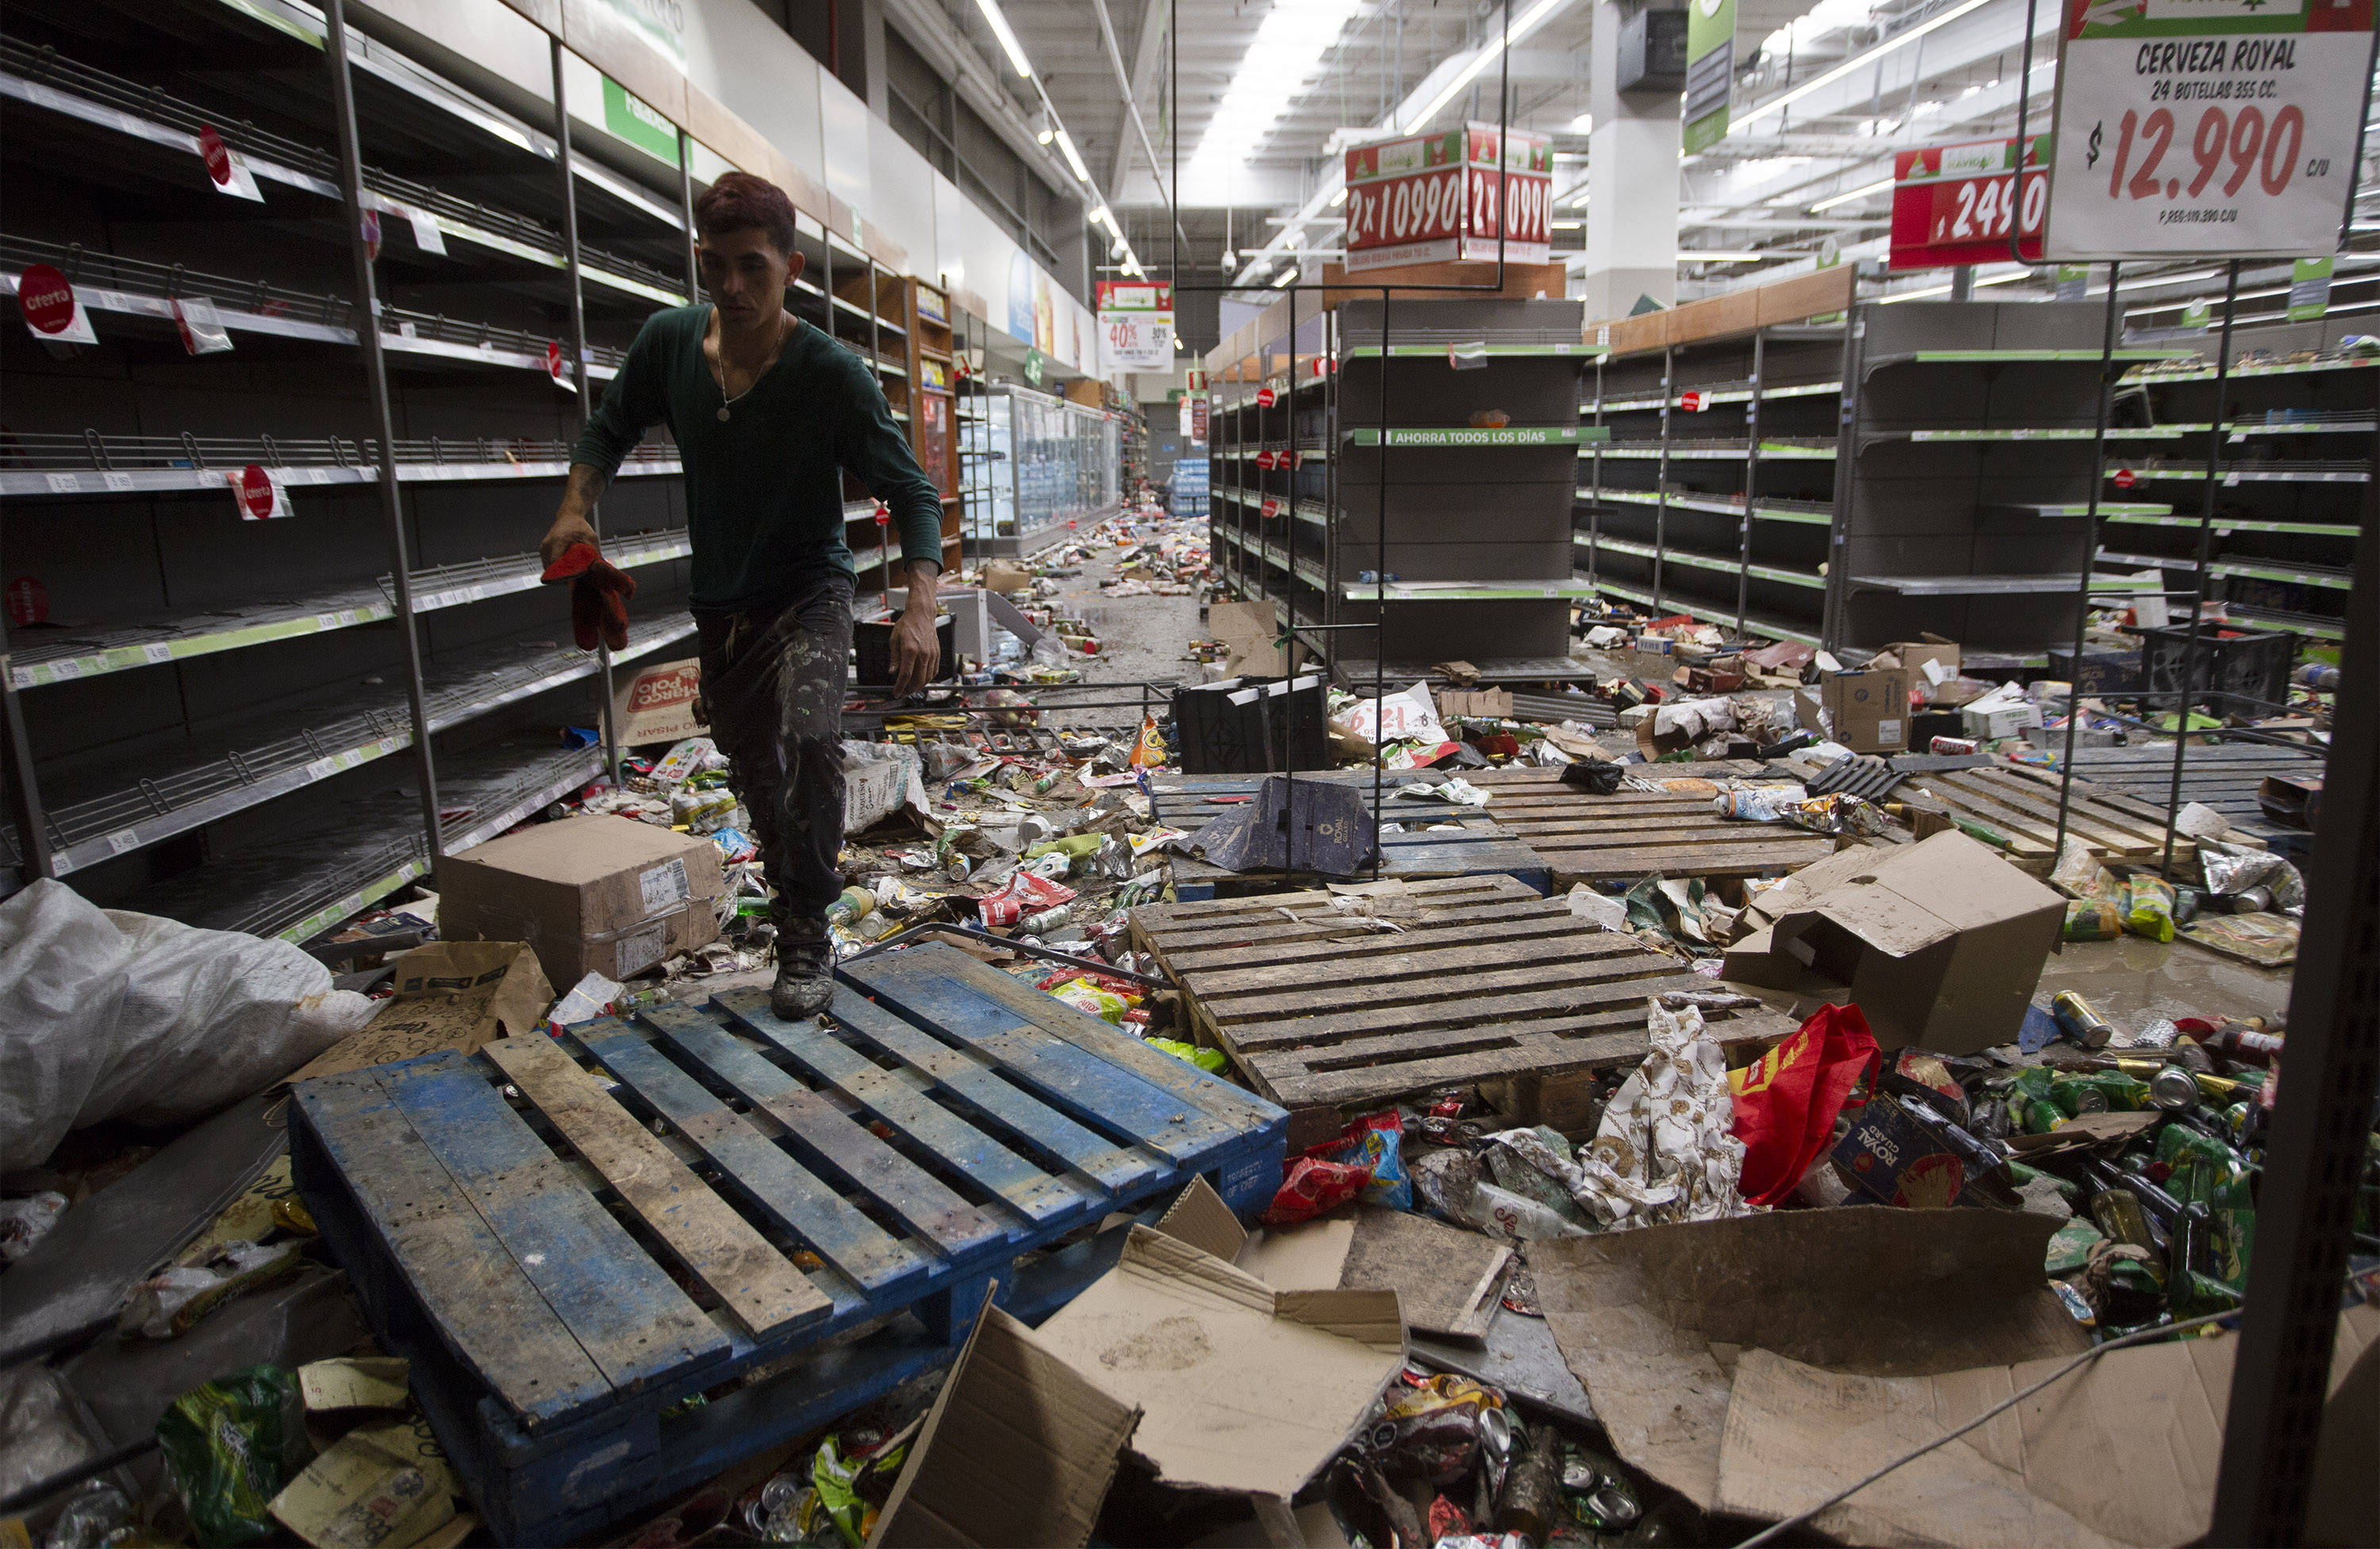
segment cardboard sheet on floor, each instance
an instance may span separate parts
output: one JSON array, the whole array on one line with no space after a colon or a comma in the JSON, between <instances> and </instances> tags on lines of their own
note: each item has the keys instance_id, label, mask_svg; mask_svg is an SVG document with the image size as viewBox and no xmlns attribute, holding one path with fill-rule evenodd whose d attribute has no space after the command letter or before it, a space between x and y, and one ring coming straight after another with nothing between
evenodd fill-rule
<instances>
[{"instance_id":1,"label":"cardboard sheet on floor","mask_svg":"<svg viewBox=\"0 0 2380 1549\"><path fill-rule=\"evenodd\" d=\"M987 1307L911 1447L911 1456L869 1537L867 1549L903 1549L911 1545L1040 1544L1071 1548L1087 1543L1139 1412L1113 1399L1083 1376L1043 1337L996 1308Z\"/></svg>"},{"instance_id":2,"label":"cardboard sheet on floor","mask_svg":"<svg viewBox=\"0 0 2380 1549\"><path fill-rule=\"evenodd\" d=\"M1475 1340L1484 1338L1498 1308L1497 1294L1512 1255L1510 1249L1477 1233L1449 1226L1416 1214L1379 1206L1358 1206L1354 1211L1293 1226L1263 1228L1232 1255L1233 1262L1277 1289L1386 1289L1397 1291L1405 1324L1413 1331Z\"/></svg>"},{"instance_id":3,"label":"cardboard sheet on floor","mask_svg":"<svg viewBox=\"0 0 2380 1549\"><path fill-rule=\"evenodd\" d=\"M450 1049L468 1054L495 1038L534 1030L556 997L534 951L521 941L455 941L430 942L394 959L395 994L382 1003L369 1023L288 1078L292 1083Z\"/></svg>"},{"instance_id":4,"label":"cardboard sheet on floor","mask_svg":"<svg viewBox=\"0 0 2380 1549\"><path fill-rule=\"evenodd\" d=\"M1130 1445L1168 1484L1288 1497L1335 1454L1405 1357L1403 1332L1394 1292L1369 1290L1281 1291L1189 1242L1146 1226L1134 1226L1118 1265L1049 1320L1039 1332L1055 1348L1068 1352L1078 1371L1118 1401L1144 1412Z\"/></svg>"},{"instance_id":5,"label":"cardboard sheet on floor","mask_svg":"<svg viewBox=\"0 0 2380 1549\"><path fill-rule=\"evenodd\" d=\"M2149 1345L2114 1351L1980 1428L1900 1469L1815 1519L1811 1527L1845 1542L1989 1546L2014 1543L2098 1549L2192 1543L2208 1531L2237 1337ZM1765 1351L1747 1350L1737 1367L1719 1461L1718 1508L1776 1519L1798 1513L2058 1369L2064 1358L1912 1376L1888 1377L1829 1372ZM2380 1309L2359 1306L2341 1316L2331 1370L2332 1398L2317 1458L2316 1515L2325 1513L2338 1490L2372 1496L2370 1459L2350 1471L2345 1449L2371 1438L2369 1375L2374 1361L2362 1360L2380 1335ZM2374 1517L2365 1514L2345 1538L2308 1542L2354 1542L2368 1537Z\"/></svg>"},{"instance_id":6,"label":"cardboard sheet on floor","mask_svg":"<svg viewBox=\"0 0 2380 1549\"><path fill-rule=\"evenodd\" d=\"M2046 1215L1978 1210L1918 1211L1852 1206L1674 1225L1527 1244L1524 1248L1549 1327L1623 1458L1710 1510L1718 1504L1721 1446L1739 1354L1756 1348L1823 1368L1876 1376L1912 1377L2078 1353L2088 1340L2041 1275L2046 1243L2058 1223Z\"/></svg>"},{"instance_id":7,"label":"cardboard sheet on floor","mask_svg":"<svg viewBox=\"0 0 2380 1549\"><path fill-rule=\"evenodd\" d=\"M1858 1004L1880 1046L1966 1054L2014 1040L2048 953L2056 946L2063 915L2063 898L1963 834L1951 830L1887 852L1864 848L1828 857L1759 896L1755 918L1774 921L1729 946L1722 978L1747 990L1774 992L1795 1016L1805 1017L1823 1004Z\"/></svg>"}]
</instances>

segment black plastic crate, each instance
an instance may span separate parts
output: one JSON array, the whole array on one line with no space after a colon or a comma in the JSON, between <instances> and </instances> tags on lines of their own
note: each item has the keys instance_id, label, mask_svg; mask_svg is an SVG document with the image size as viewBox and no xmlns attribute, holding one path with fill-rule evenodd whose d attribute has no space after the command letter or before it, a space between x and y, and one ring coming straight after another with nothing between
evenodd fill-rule
<instances>
[{"instance_id":1,"label":"black plastic crate","mask_svg":"<svg viewBox=\"0 0 2380 1549\"><path fill-rule=\"evenodd\" d=\"M2048 674L2052 678L2071 682L2079 693L2085 696L2137 692L2141 687L2142 653L2104 650L2086 650L2081 656L2079 669L2073 650L2052 648L2047 652Z\"/></svg>"},{"instance_id":2,"label":"black plastic crate","mask_svg":"<svg viewBox=\"0 0 2380 1549\"><path fill-rule=\"evenodd\" d=\"M2192 701L2211 714L2269 714L2286 707L2289 677L2300 642L2294 633L2236 629L2221 624L2201 623L2195 664L2187 686ZM2142 629L2142 671L2147 701L2158 708L2172 708L2184 683L2185 662L2190 647L2190 627L2185 624Z\"/></svg>"},{"instance_id":3,"label":"black plastic crate","mask_svg":"<svg viewBox=\"0 0 2380 1549\"><path fill-rule=\"evenodd\" d=\"M864 689L890 688L894 682L891 648L894 621L859 621L854 626L858 686ZM939 644L939 661L929 681L940 682L950 678L955 671L956 654L954 645L955 616L945 614L939 616L936 632Z\"/></svg>"},{"instance_id":4,"label":"black plastic crate","mask_svg":"<svg viewBox=\"0 0 2380 1549\"><path fill-rule=\"evenodd\" d=\"M1269 773L1331 768L1326 732L1326 689L1320 674L1308 674L1292 680L1244 677L1178 689L1172 703L1179 747L1174 752L1184 772L1191 774Z\"/></svg>"}]
</instances>

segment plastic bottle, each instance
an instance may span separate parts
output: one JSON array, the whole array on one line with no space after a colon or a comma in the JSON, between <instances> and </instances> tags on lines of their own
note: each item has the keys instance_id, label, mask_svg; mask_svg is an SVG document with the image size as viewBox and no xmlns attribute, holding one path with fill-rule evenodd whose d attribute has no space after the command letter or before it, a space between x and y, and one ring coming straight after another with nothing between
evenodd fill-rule
<instances>
[{"instance_id":1,"label":"plastic bottle","mask_svg":"<svg viewBox=\"0 0 2380 1549\"><path fill-rule=\"evenodd\" d=\"M876 899L868 890L855 885L845 888L836 900L829 906L826 913L829 923L849 924L869 914L876 907Z\"/></svg>"}]
</instances>

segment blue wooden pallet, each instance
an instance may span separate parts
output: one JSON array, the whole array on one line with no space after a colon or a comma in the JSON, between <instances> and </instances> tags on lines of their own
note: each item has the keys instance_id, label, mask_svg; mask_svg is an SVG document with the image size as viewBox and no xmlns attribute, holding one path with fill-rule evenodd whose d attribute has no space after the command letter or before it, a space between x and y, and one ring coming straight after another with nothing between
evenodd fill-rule
<instances>
[{"instance_id":1,"label":"blue wooden pallet","mask_svg":"<svg viewBox=\"0 0 2380 1549\"><path fill-rule=\"evenodd\" d=\"M1436 775L1402 771L1383 774L1378 814L1385 822L1411 825L1405 832L1383 835L1381 875L1408 881L1501 874L1513 876L1543 896L1550 894L1554 882L1549 861L1480 810L1391 795L1400 785ZM1163 824L1194 832L1232 809L1211 803L1213 798L1258 795L1265 774L1159 774L1149 780L1153 816ZM1176 901L1193 902L1314 883L1315 878L1266 871L1234 872L1179 855L1172 862ZM1374 775L1366 770L1299 773L1296 780L1357 788L1369 802ZM1427 832L1418 824L1458 823L1460 832ZM1370 880L1371 869L1366 865L1359 880Z\"/></svg>"},{"instance_id":2,"label":"blue wooden pallet","mask_svg":"<svg viewBox=\"0 0 2380 1549\"><path fill-rule=\"evenodd\" d=\"M414 1392L498 1543L554 1543L586 1537L953 1359L987 1296L1030 1323L1057 1309L1111 1263L1121 1235L1082 1236L1109 1214L1148 1211L1201 1175L1245 1217L1268 1202L1281 1177L1287 1114L943 945L870 957L844 971L828 1025L779 1021L759 990L581 1025L568 1040L509 1039L470 1057L449 1052L298 1085L291 1140L297 1183L388 1349L412 1359Z\"/></svg>"}]
</instances>

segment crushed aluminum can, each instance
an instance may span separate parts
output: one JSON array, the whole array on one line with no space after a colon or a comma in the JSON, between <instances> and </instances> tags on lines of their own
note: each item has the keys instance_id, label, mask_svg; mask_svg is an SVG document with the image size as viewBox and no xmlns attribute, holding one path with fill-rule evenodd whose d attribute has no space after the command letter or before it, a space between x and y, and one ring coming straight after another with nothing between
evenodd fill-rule
<instances>
[{"instance_id":1,"label":"crushed aluminum can","mask_svg":"<svg viewBox=\"0 0 2380 1549\"><path fill-rule=\"evenodd\" d=\"M1524 1316L1539 1318L1543 1316L1533 1277L1525 1268L1515 1268L1507 1278L1500 1298L1502 1305L1508 1310Z\"/></svg>"}]
</instances>

